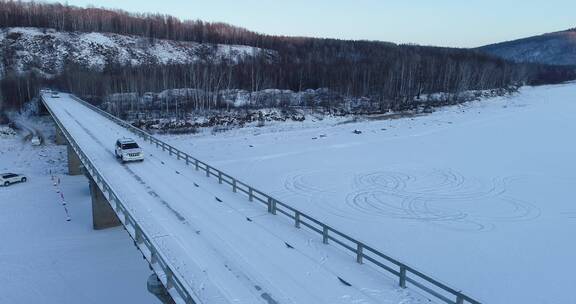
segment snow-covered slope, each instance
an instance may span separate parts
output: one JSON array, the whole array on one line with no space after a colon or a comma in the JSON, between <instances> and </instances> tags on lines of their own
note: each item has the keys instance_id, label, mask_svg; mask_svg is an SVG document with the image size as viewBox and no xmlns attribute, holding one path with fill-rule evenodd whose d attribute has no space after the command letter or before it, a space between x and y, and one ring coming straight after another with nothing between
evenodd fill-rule
<instances>
[{"instance_id":1,"label":"snow-covered slope","mask_svg":"<svg viewBox=\"0 0 576 304\"><path fill-rule=\"evenodd\" d=\"M66 176L66 146L55 146L49 138L54 137L54 128L50 121L21 117L22 123L38 127L46 137L45 145L34 147L22 139L23 134L16 135L5 126L0 126L0 172L13 172L25 174L28 178L28 182L0 188L0 303L22 304L41 303L73 304L80 303L138 303L147 304L160 303L146 289L146 280L151 273L146 262L134 247L128 234L120 227L99 231L92 230L91 200L87 181L84 176Z\"/></svg>"},{"instance_id":2,"label":"snow-covered slope","mask_svg":"<svg viewBox=\"0 0 576 304\"><path fill-rule=\"evenodd\" d=\"M518 62L528 62L555 65L576 65L576 29L571 30L545 34L512 41L504 42L490 45L479 48L479 50L493 55Z\"/></svg>"},{"instance_id":3,"label":"snow-covered slope","mask_svg":"<svg viewBox=\"0 0 576 304\"><path fill-rule=\"evenodd\" d=\"M74 63L97 70L102 70L107 64L136 66L144 64L182 64L198 62L202 60L215 61L226 59L236 62L248 56L252 56L266 52L273 57L274 52L253 47L238 45L217 45L165 40L151 40L144 37L102 33L58 32L50 29L28 28L5 28L0 30L0 48L2 56L0 63L0 78L9 70L19 73L35 71L46 76L57 74L61 72L66 62Z\"/></svg>"}]
</instances>

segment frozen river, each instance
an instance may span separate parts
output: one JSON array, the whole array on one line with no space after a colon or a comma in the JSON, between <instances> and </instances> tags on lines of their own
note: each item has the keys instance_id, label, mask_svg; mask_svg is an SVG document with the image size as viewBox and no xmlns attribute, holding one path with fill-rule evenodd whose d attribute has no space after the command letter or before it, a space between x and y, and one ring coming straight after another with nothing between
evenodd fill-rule
<instances>
[{"instance_id":1,"label":"frozen river","mask_svg":"<svg viewBox=\"0 0 576 304\"><path fill-rule=\"evenodd\" d=\"M247 128L214 135L171 136L166 139L201 159L251 184L357 238L487 303L576 303L576 296L570 289L576 285L576 247L572 235L576 228L575 186L576 182L576 84L524 88L513 97L495 98L442 109L430 115L399 119L344 123L340 120L326 120L301 128L296 124L272 125L261 128ZM354 129L362 130L362 134L352 134Z\"/></svg>"}]
</instances>

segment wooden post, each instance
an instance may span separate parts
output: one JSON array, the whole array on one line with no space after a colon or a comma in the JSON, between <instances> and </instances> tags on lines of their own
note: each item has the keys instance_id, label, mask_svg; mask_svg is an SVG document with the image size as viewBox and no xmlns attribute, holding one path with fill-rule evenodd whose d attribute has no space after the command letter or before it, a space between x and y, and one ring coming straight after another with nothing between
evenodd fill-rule
<instances>
[{"instance_id":1,"label":"wooden post","mask_svg":"<svg viewBox=\"0 0 576 304\"><path fill-rule=\"evenodd\" d=\"M156 254L154 250L152 250L151 253L151 257L150 264L152 264L152 265L156 263L157 262L157 258Z\"/></svg>"},{"instance_id":2,"label":"wooden post","mask_svg":"<svg viewBox=\"0 0 576 304\"><path fill-rule=\"evenodd\" d=\"M399 284L401 288L406 288L406 267L403 265L401 266L400 267Z\"/></svg>"},{"instance_id":3,"label":"wooden post","mask_svg":"<svg viewBox=\"0 0 576 304\"><path fill-rule=\"evenodd\" d=\"M357 263L362 264L363 262L363 245L361 243L357 243L357 248L356 253L357 257L356 259Z\"/></svg>"},{"instance_id":4,"label":"wooden post","mask_svg":"<svg viewBox=\"0 0 576 304\"><path fill-rule=\"evenodd\" d=\"M457 297L456 304L464 304L464 296L463 298L462 294L458 294Z\"/></svg>"},{"instance_id":5,"label":"wooden post","mask_svg":"<svg viewBox=\"0 0 576 304\"><path fill-rule=\"evenodd\" d=\"M267 204L268 206L268 212L272 214L276 214L276 202L273 198L269 197L268 198Z\"/></svg>"},{"instance_id":6,"label":"wooden post","mask_svg":"<svg viewBox=\"0 0 576 304\"><path fill-rule=\"evenodd\" d=\"M143 241L142 237L142 233L140 229L137 227L135 227L135 239L137 244L141 244Z\"/></svg>"},{"instance_id":7,"label":"wooden post","mask_svg":"<svg viewBox=\"0 0 576 304\"><path fill-rule=\"evenodd\" d=\"M297 210L295 213L295 226L296 228L300 228L300 214Z\"/></svg>"},{"instance_id":8,"label":"wooden post","mask_svg":"<svg viewBox=\"0 0 576 304\"><path fill-rule=\"evenodd\" d=\"M166 289L169 290L173 285L173 271L172 273L171 269L167 268L165 272L166 274Z\"/></svg>"},{"instance_id":9,"label":"wooden post","mask_svg":"<svg viewBox=\"0 0 576 304\"><path fill-rule=\"evenodd\" d=\"M328 244L328 228L327 226L323 226L323 233L322 231L323 238L323 242L324 244Z\"/></svg>"}]
</instances>

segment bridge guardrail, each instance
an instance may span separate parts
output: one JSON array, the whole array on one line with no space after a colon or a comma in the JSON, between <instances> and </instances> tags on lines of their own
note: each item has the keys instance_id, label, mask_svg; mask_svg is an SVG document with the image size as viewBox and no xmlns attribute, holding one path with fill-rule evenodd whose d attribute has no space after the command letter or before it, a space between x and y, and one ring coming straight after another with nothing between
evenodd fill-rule
<instances>
[{"instance_id":1,"label":"bridge guardrail","mask_svg":"<svg viewBox=\"0 0 576 304\"><path fill-rule=\"evenodd\" d=\"M186 304L195 304L193 297L188 291L189 287L186 285L178 272L156 248L153 243L144 230L137 222L115 193L106 180L98 170L92 163L89 157L82 151L77 143L67 130L63 126L61 122L42 97L41 100L72 148L78 156L85 170L100 189L117 215L123 226L133 240L135 245L141 252L143 256L148 262L150 266L156 273L163 284L169 292L173 288Z\"/></svg>"},{"instance_id":2,"label":"bridge guardrail","mask_svg":"<svg viewBox=\"0 0 576 304\"><path fill-rule=\"evenodd\" d=\"M414 287L445 303L452 304L482 304L480 302L462 292L451 287L398 260L393 258L354 238L345 234L318 220L294 208L212 166L156 138L150 134L79 98L74 95L70 95L74 99L118 124L128 129L135 134L145 140L180 160L184 160L187 165L192 165L196 171L204 171L207 177L215 177L220 184L227 184L232 187L232 192L245 194L249 201L256 201L264 204L268 212L275 215L280 214L289 218L293 221L296 228L306 227L311 231L318 233L322 238L323 243L327 244L332 241L353 254L357 263L362 264L367 261L381 269L397 277L399 286L403 288Z\"/></svg>"}]
</instances>

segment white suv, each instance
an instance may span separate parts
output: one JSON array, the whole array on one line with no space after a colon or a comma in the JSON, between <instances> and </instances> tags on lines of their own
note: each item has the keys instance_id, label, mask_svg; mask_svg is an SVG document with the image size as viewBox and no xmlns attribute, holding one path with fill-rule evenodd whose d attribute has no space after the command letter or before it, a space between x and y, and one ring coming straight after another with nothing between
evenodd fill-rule
<instances>
[{"instance_id":1,"label":"white suv","mask_svg":"<svg viewBox=\"0 0 576 304\"><path fill-rule=\"evenodd\" d=\"M20 174L6 173L2 173L4 174L0 174L0 184L5 186L9 186L11 184L21 182L26 182L27 180L26 176Z\"/></svg>"},{"instance_id":2,"label":"white suv","mask_svg":"<svg viewBox=\"0 0 576 304\"><path fill-rule=\"evenodd\" d=\"M144 161L144 154L142 150L139 146L133 139L127 138L122 138L117 140L116 145L115 152L116 158L120 159L122 162L133 161Z\"/></svg>"}]
</instances>

